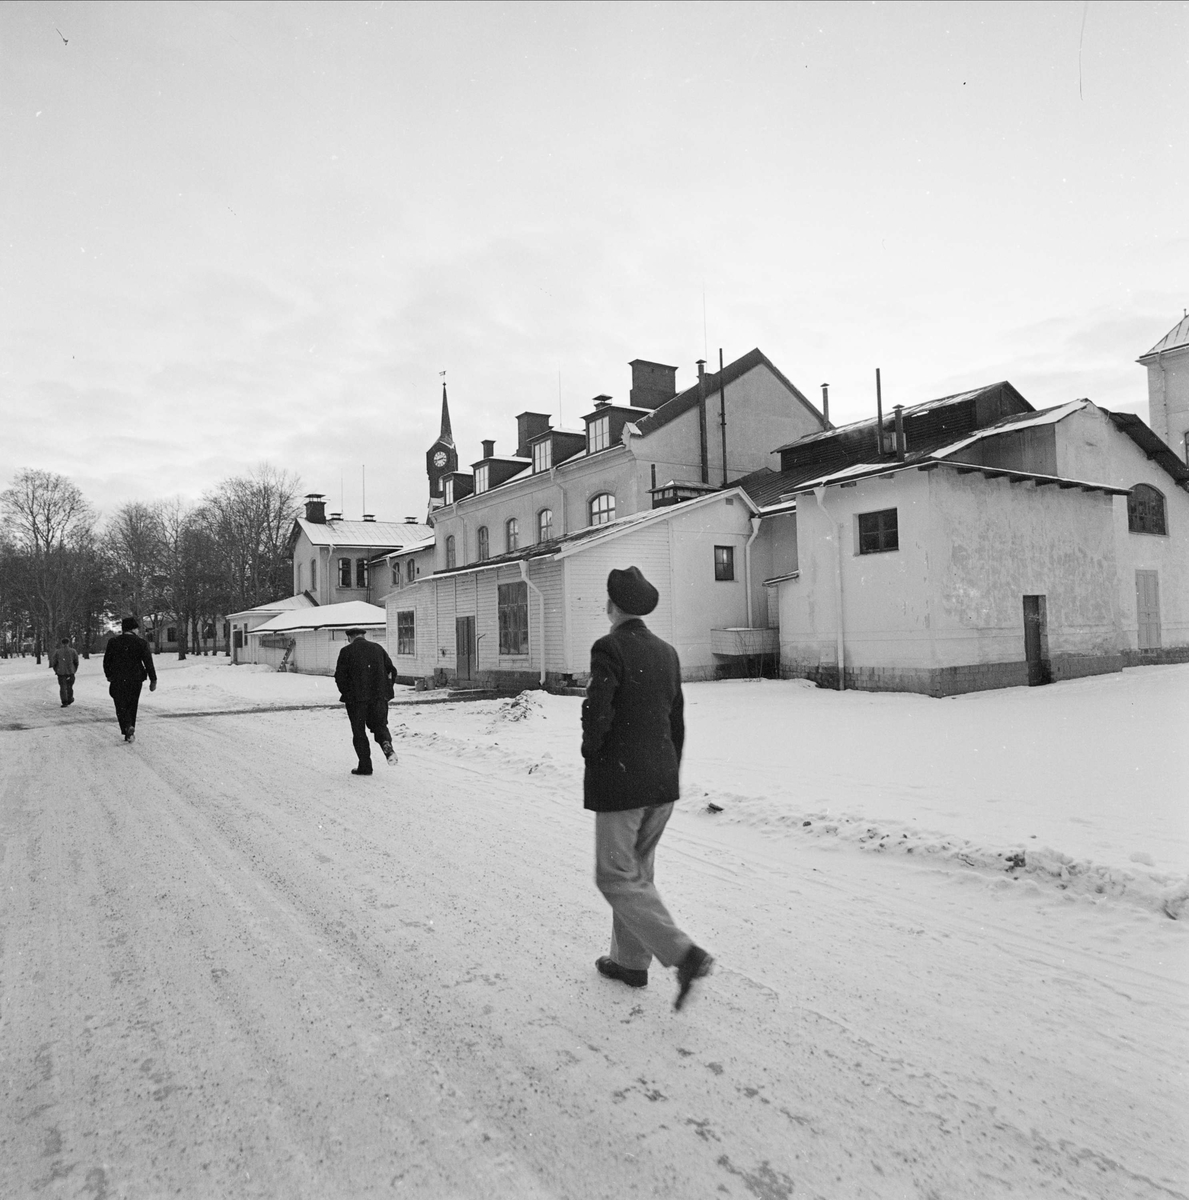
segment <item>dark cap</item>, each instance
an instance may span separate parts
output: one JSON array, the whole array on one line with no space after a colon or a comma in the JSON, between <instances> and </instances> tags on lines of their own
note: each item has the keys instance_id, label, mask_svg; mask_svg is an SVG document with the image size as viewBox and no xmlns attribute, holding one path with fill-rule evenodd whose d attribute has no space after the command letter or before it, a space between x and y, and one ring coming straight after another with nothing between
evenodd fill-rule
<instances>
[{"instance_id":1,"label":"dark cap","mask_svg":"<svg viewBox=\"0 0 1189 1200\"><path fill-rule=\"evenodd\" d=\"M607 582L608 597L624 612L631 615L642 616L652 612L659 600L657 589L645 578L637 567L632 566L624 570L615 569L610 572Z\"/></svg>"},{"instance_id":2,"label":"dark cap","mask_svg":"<svg viewBox=\"0 0 1189 1200\"><path fill-rule=\"evenodd\" d=\"M135 616L129 616L121 619L121 625L122 631L127 632L139 628L139 622Z\"/></svg>"},{"instance_id":3,"label":"dark cap","mask_svg":"<svg viewBox=\"0 0 1189 1200\"><path fill-rule=\"evenodd\" d=\"M361 636L365 634L365 629L357 627L347 628L345 632L348 637Z\"/></svg>"}]
</instances>

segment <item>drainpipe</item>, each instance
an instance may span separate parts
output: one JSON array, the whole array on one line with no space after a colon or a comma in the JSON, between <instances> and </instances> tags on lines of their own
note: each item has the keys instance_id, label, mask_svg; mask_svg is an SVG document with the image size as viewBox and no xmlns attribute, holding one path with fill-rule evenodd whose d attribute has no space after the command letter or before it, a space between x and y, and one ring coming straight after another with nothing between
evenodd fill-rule
<instances>
[{"instance_id":1,"label":"drainpipe","mask_svg":"<svg viewBox=\"0 0 1189 1200\"><path fill-rule=\"evenodd\" d=\"M754 515L750 519L752 533L745 545L745 577L747 612L747 628L753 628L753 608L750 552L752 544L755 540L761 528L762 518Z\"/></svg>"},{"instance_id":2,"label":"drainpipe","mask_svg":"<svg viewBox=\"0 0 1189 1200\"><path fill-rule=\"evenodd\" d=\"M546 676L545 655L545 612L544 597L540 590L528 577L527 560L521 558L518 562L522 579L539 600L540 614L540 665L539 680L540 686L544 689Z\"/></svg>"},{"instance_id":3,"label":"drainpipe","mask_svg":"<svg viewBox=\"0 0 1189 1200\"><path fill-rule=\"evenodd\" d=\"M815 498L824 515L830 523L835 544L835 590L837 613L837 655L839 672L838 691L845 691L844 674L845 661L844 652L843 596L841 560L841 526L834 528L832 520L824 505L823 499L825 490L824 485L813 489Z\"/></svg>"},{"instance_id":4,"label":"drainpipe","mask_svg":"<svg viewBox=\"0 0 1189 1200\"><path fill-rule=\"evenodd\" d=\"M719 372L720 394L720 414L722 457L722 487L726 487L728 483L727 450L727 434L726 430L727 420L725 406L725 391L723 353L721 347L719 352L720 368Z\"/></svg>"}]
</instances>

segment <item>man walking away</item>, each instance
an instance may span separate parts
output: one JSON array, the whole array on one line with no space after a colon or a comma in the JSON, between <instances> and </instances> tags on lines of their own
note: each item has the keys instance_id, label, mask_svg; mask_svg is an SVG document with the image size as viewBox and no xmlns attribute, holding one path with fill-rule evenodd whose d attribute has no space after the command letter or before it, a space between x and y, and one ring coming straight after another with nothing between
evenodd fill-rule
<instances>
[{"instance_id":1,"label":"man walking away","mask_svg":"<svg viewBox=\"0 0 1189 1200\"><path fill-rule=\"evenodd\" d=\"M647 986L647 970L654 955L664 967L677 967L678 990L674 1005L680 1011L695 981L709 974L714 960L675 925L653 882L655 851L679 794L678 773L684 738L683 701L679 660L674 648L652 633L640 618L657 607L658 593L635 566L609 572L607 610L612 629L592 646L590 680L582 709L582 753L585 761L584 806L596 813L596 884L614 911L609 954L596 959L597 971L634 988Z\"/></svg>"},{"instance_id":2,"label":"man walking away","mask_svg":"<svg viewBox=\"0 0 1189 1200\"><path fill-rule=\"evenodd\" d=\"M144 679L150 680L150 691L156 691L157 677L150 650L146 641L133 631L140 627L137 618L129 616L121 620L122 633L109 640L105 650L103 664L104 673L109 682L109 693L113 699L121 731L127 744L134 742L139 698Z\"/></svg>"},{"instance_id":3,"label":"man walking away","mask_svg":"<svg viewBox=\"0 0 1189 1200\"><path fill-rule=\"evenodd\" d=\"M56 674L59 686L61 706L66 707L74 702L73 687L79 660L77 652L71 647L69 638L63 638L49 659L49 666Z\"/></svg>"},{"instance_id":4,"label":"man walking away","mask_svg":"<svg viewBox=\"0 0 1189 1200\"><path fill-rule=\"evenodd\" d=\"M349 718L358 765L350 772L355 775L369 775L373 774L370 749L367 733L370 728L389 765L395 765L396 761L387 722L389 700L393 699L396 670L385 649L377 643L369 642L362 628L353 628L346 631L349 641L338 656L334 678Z\"/></svg>"}]
</instances>

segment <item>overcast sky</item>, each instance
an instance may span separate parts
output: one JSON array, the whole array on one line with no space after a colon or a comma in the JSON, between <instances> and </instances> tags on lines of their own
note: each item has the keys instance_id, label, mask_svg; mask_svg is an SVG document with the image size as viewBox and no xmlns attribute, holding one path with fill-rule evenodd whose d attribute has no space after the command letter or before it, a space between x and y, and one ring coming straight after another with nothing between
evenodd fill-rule
<instances>
[{"instance_id":1,"label":"overcast sky","mask_svg":"<svg viewBox=\"0 0 1189 1200\"><path fill-rule=\"evenodd\" d=\"M424 451L437 434L444 369L461 463L479 459L483 437L513 452L516 414L531 408L573 427L599 392L626 403L633 357L677 364L679 387L693 382L698 357L731 359L758 345L815 404L827 380L836 423L873 413L875 367L881 367L885 404L908 404L1007 378L1039 409L1079 397L1146 415L1146 373L1134 362L1179 320L1189 299L1189 3L533 3L6 3L0 6L0 487L22 466L68 474L105 513L126 500L200 496L223 478L268 460L356 518L365 506L383 520L425 513Z\"/></svg>"}]
</instances>

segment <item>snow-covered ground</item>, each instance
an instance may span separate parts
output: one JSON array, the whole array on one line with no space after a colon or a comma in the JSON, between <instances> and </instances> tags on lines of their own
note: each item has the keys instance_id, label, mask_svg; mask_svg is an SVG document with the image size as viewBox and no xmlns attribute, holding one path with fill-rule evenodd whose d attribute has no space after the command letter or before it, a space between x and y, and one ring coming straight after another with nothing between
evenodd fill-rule
<instances>
[{"instance_id":1,"label":"snow-covered ground","mask_svg":"<svg viewBox=\"0 0 1189 1200\"><path fill-rule=\"evenodd\" d=\"M142 695L137 745L120 744L97 661L83 663L73 709L59 709L52 674L29 659L0 662L0 873L13 917L0 927L1 1093L20 1118L0 1131L0 1180L58 1195L111 1195L202 1194L203 1161L249 1195L344 1196L399 1193L438 1197L665 1195L758 1197L1186 1196L1189 820L1182 745L1189 722L1189 666L1152 667L1061 684L936 700L908 695L828 692L794 680L689 684L682 797L657 861L662 893L720 962L694 1007L674 1023L666 981L638 996L594 976L590 960L605 949L607 913L590 880L589 822L581 811L580 699L527 691L514 699L456 702L402 688L390 717L401 766L359 782L333 681L210 660L159 658L160 688ZM420 1105L437 1105L443 1134L422 1128L422 1185L394 1172ZM392 1072L405 1072L409 1110L387 1115ZM210 1090L229 1097L230 1136L202 1105ZM282 1169L281 1162L318 1137L337 1149ZM346 1116L320 1106L323 1076ZM113 1105L96 1134L84 1109ZM410 1034L392 1046L394 1011Z\"/></svg>"}]
</instances>

